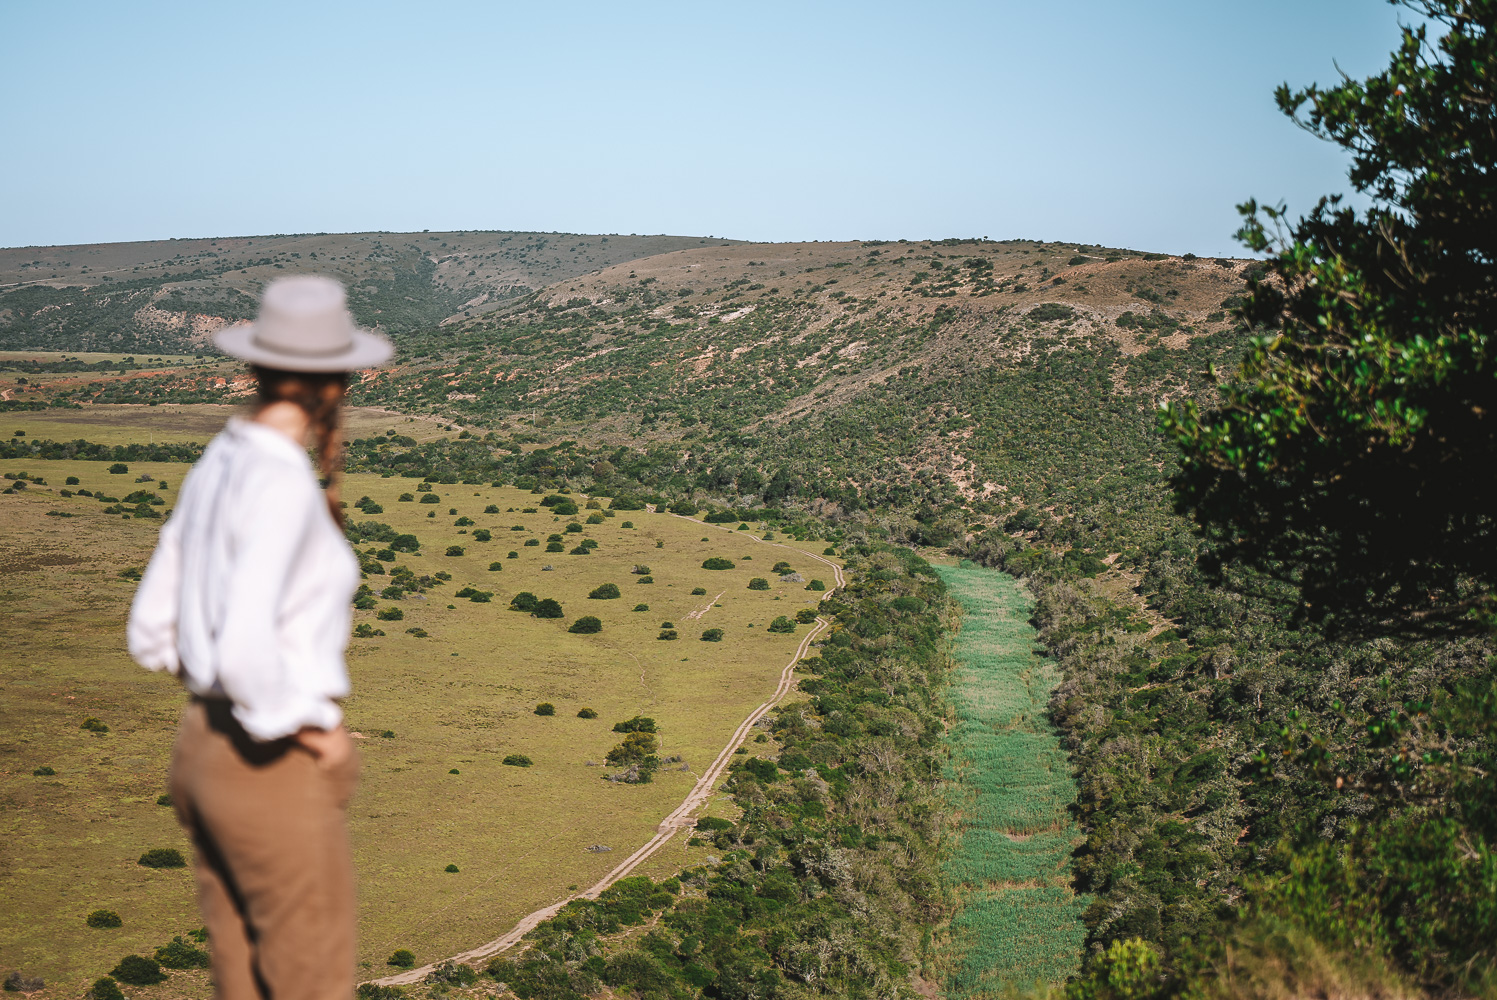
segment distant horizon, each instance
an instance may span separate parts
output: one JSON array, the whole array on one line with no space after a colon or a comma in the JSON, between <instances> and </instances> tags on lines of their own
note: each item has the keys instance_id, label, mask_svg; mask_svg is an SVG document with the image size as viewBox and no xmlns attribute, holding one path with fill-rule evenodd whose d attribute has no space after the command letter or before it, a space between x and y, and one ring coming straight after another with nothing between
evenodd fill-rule
<instances>
[{"instance_id":1,"label":"distant horizon","mask_svg":"<svg viewBox=\"0 0 1497 1000\"><path fill-rule=\"evenodd\" d=\"M564 7L461 3L420 10L393 3L296 5L270 0L252 10L159 2L129 8L86 0L70 7L20 0L0 7L0 82L12 97L0 109L0 131L12 141L0 166L0 245L9 248L216 238L195 233L490 231L728 233L748 243L961 238L1032 239L1205 256L1239 255L1237 204L1252 198L1305 213L1321 195L1348 191L1344 155L1296 128L1274 107L1273 90L1373 72L1397 43L1400 12L1367 0L1267 1L1245 17L1236 8L1157 0L1125 6L1087 0L1063 8L962 0L917 9L894 3L765 4L746 12L659 2L625 10L586 0Z\"/></svg>"}]
</instances>

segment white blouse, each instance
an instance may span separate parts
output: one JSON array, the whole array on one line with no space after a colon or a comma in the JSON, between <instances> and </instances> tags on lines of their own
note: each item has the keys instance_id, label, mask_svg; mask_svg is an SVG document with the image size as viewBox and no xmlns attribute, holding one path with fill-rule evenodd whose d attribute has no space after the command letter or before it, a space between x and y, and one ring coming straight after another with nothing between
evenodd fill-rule
<instances>
[{"instance_id":1,"label":"white blouse","mask_svg":"<svg viewBox=\"0 0 1497 1000\"><path fill-rule=\"evenodd\" d=\"M326 501L306 452L278 430L236 417L211 442L187 476L133 602L128 631L129 652L144 668L176 674L193 694L230 699L235 718L255 739L272 740L291 735L304 726L331 729L340 724L343 712L335 700L350 693L344 657L351 625L351 600L361 578L357 559L327 510Z\"/></svg>"}]
</instances>

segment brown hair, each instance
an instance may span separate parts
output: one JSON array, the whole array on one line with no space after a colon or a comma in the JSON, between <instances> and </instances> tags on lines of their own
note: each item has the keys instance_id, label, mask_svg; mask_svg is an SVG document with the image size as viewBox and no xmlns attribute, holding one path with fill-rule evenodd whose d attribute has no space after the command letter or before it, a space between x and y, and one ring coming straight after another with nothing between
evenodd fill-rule
<instances>
[{"instance_id":1,"label":"brown hair","mask_svg":"<svg viewBox=\"0 0 1497 1000\"><path fill-rule=\"evenodd\" d=\"M343 526L344 518L340 501L340 476L344 465L339 430L342 404L346 395L348 376L346 372L311 373L287 371L251 365L251 371L258 383L258 398L252 410L257 413L274 403L284 401L294 403L307 414L316 443L317 464L326 481L326 497L329 510L336 524Z\"/></svg>"}]
</instances>

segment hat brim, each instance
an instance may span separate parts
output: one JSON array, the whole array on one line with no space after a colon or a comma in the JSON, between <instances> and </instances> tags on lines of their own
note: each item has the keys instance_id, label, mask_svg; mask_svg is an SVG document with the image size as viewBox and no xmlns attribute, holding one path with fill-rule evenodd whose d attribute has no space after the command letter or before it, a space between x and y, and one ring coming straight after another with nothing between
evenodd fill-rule
<instances>
[{"instance_id":1,"label":"hat brim","mask_svg":"<svg viewBox=\"0 0 1497 1000\"><path fill-rule=\"evenodd\" d=\"M369 331L355 328L349 348L335 354L313 355L282 352L267 348L255 341L256 323L224 327L212 336L213 342L222 352L250 363L280 370L308 372L332 372L362 370L382 365L392 357L395 347L385 336Z\"/></svg>"}]
</instances>

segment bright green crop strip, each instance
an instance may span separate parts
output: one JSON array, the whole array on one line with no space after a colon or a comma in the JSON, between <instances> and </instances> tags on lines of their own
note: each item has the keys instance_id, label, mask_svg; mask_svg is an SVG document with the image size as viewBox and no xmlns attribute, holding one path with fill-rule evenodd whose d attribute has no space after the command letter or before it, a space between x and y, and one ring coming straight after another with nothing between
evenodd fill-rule
<instances>
[{"instance_id":1,"label":"bright green crop strip","mask_svg":"<svg viewBox=\"0 0 1497 1000\"><path fill-rule=\"evenodd\" d=\"M1070 891L1069 855L1081 835L1065 810L1077 793L1067 759L1044 710L1058 677L1050 662L1034 654L1036 634L1028 619L1032 610L1014 578L965 562L961 568L936 567L964 614L954 647L956 666L949 689L957 718L947 737L952 751L947 775L950 807L960 826L960 842L946 865L946 875L958 887L962 905L951 925L945 986L951 998L997 996L1009 985L1024 989L1039 983L1060 983L1079 968L1084 931L1080 918L1087 902Z\"/></svg>"}]
</instances>

